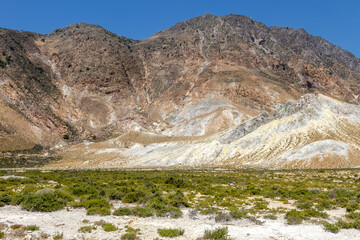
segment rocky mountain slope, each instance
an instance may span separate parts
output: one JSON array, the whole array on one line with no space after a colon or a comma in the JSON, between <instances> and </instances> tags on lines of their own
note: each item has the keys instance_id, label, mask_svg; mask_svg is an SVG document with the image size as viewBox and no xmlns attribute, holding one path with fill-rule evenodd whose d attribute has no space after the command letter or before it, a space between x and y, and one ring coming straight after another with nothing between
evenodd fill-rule
<instances>
[{"instance_id":1,"label":"rocky mountain slope","mask_svg":"<svg viewBox=\"0 0 360 240\"><path fill-rule=\"evenodd\" d=\"M356 155L358 148L358 109L360 89L360 59L321 38L310 35L303 29L293 29L285 27L268 27L245 16L229 15L222 17L206 14L177 24L142 41L120 37L98 26L81 23L58 29L48 35L0 29L0 150L5 157L11 152L41 147L49 155L60 154L64 159L55 164L63 166L69 165L100 166L171 165L175 164L206 165L225 165L267 167L338 167L359 165ZM100 151L101 155L86 154Z\"/></svg>"}]
</instances>

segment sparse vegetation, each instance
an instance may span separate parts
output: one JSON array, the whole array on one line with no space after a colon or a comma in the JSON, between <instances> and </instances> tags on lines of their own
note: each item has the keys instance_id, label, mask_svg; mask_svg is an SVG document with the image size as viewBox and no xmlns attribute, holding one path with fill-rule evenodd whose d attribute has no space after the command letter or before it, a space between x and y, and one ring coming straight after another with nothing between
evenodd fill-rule
<instances>
[{"instance_id":1,"label":"sparse vegetation","mask_svg":"<svg viewBox=\"0 0 360 240\"><path fill-rule=\"evenodd\" d=\"M171 238L179 236L182 236L184 234L185 230L180 228L174 229L169 228L165 228L163 229L159 229L157 230L158 234L162 237L167 237Z\"/></svg>"},{"instance_id":2,"label":"sparse vegetation","mask_svg":"<svg viewBox=\"0 0 360 240\"><path fill-rule=\"evenodd\" d=\"M285 218L287 221L289 225L294 225L302 223L302 222L305 218L305 217L301 211L298 211L294 209L286 213Z\"/></svg>"},{"instance_id":3,"label":"sparse vegetation","mask_svg":"<svg viewBox=\"0 0 360 240\"><path fill-rule=\"evenodd\" d=\"M63 233L56 233L53 237L54 240L58 240L63 239Z\"/></svg>"},{"instance_id":4,"label":"sparse vegetation","mask_svg":"<svg viewBox=\"0 0 360 240\"><path fill-rule=\"evenodd\" d=\"M6 179L0 179L0 205L20 205L30 211L41 211L46 212L58 210L67 207L85 208L88 214L105 215L111 214L111 207L110 200L119 200L137 205L127 208L117 208L112 215L125 216L149 217L153 216L178 218L182 216L181 207L192 207L196 213L213 214L216 221L223 223L237 219L248 219L257 224L261 224L260 217L275 220L280 212L284 214L288 224L300 224L304 221L313 220L321 221L326 229L333 232L346 228L360 228L359 200L360 184L358 170L282 171L230 171L226 172L210 171L186 171L178 170L174 171L57 171L45 172L37 171L13 172L14 176ZM347 210L346 221L340 221L331 225L324 221L328 216L325 211L341 207ZM280 203L291 205L296 208L291 210L283 209L270 209L268 201L276 201ZM8 175L9 171L0 171L0 176ZM99 222L98 227L107 222ZM15 177L21 174L21 178Z\"/></svg>"},{"instance_id":5,"label":"sparse vegetation","mask_svg":"<svg viewBox=\"0 0 360 240\"><path fill-rule=\"evenodd\" d=\"M27 192L23 193L25 194L15 196L14 201L15 203L20 204L26 209L30 211L34 211L49 212L61 209L66 206L67 202L74 200L70 195L60 190L46 189L36 191L35 193Z\"/></svg>"},{"instance_id":6,"label":"sparse vegetation","mask_svg":"<svg viewBox=\"0 0 360 240\"><path fill-rule=\"evenodd\" d=\"M16 224L14 225L13 226L12 224L11 229L16 230L14 229L18 229L22 227L22 225Z\"/></svg>"},{"instance_id":7,"label":"sparse vegetation","mask_svg":"<svg viewBox=\"0 0 360 240\"><path fill-rule=\"evenodd\" d=\"M214 240L231 240L231 239L228 234L228 229L227 227L223 227L223 228L220 227L213 230L205 230L204 234L203 239Z\"/></svg>"},{"instance_id":8,"label":"sparse vegetation","mask_svg":"<svg viewBox=\"0 0 360 240\"><path fill-rule=\"evenodd\" d=\"M80 227L78 230L78 232L87 233L91 233L93 229L94 230L97 228L94 226L82 226L84 227Z\"/></svg>"},{"instance_id":9,"label":"sparse vegetation","mask_svg":"<svg viewBox=\"0 0 360 240\"><path fill-rule=\"evenodd\" d=\"M117 229L117 227L112 224L108 223L106 223L102 224L102 226L103 230L107 232L116 231Z\"/></svg>"},{"instance_id":10,"label":"sparse vegetation","mask_svg":"<svg viewBox=\"0 0 360 240\"><path fill-rule=\"evenodd\" d=\"M34 231L39 230L39 227L35 225L30 225L26 227L26 230L29 231Z\"/></svg>"},{"instance_id":11,"label":"sparse vegetation","mask_svg":"<svg viewBox=\"0 0 360 240\"><path fill-rule=\"evenodd\" d=\"M131 227L126 226L126 233L121 236L121 240L137 240L140 239L136 236L139 234L139 235L141 234L140 229L135 229Z\"/></svg>"}]
</instances>

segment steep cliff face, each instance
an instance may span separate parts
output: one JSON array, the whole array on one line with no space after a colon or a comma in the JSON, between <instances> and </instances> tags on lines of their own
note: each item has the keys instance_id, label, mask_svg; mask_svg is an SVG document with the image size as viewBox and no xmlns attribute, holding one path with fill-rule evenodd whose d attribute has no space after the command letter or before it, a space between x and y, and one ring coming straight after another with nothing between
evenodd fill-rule
<instances>
[{"instance_id":1,"label":"steep cliff face","mask_svg":"<svg viewBox=\"0 0 360 240\"><path fill-rule=\"evenodd\" d=\"M0 151L27 149L39 144L52 149L63 149L81 140L92 139L103 140L107 138L122 135L122 144L129 146L140 139L145 143L189 140L208 138L245 124L258 118L265 118L250 131L274 120L264 116L273 116L279 105L298 100L306 93L319 94L353 104L359 104L360 84L360 59L319 37L312 36L303 29L294 29L283 27L269 27L246 16L232 15L221 17L206 14L177 24L169 29L158 32L148 39L138 41L118 36L99 26L81 23L58 29L47 35L0 29L0 85L1 109L4 113L0 118Z\"/></svg>"}]
</instances>

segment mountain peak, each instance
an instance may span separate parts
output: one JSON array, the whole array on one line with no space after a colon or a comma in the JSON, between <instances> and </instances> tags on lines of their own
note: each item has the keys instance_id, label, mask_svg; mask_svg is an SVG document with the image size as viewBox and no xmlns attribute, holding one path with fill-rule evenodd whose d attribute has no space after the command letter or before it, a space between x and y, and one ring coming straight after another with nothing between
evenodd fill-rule
<instances>
[{"instance_id":1,"label":"mountain peak","mask_svg":"<svg viewBox=\"0 0 360 240\"><path fill-rule=\"evenodd\" d=\"M102 27L98 25L91 24L80 22L81 23L77 23L71 24L64 28L60 28L56 29L52 32L51 31L50 35L54 35L65 32L69 31L86 30L103 30L107 31Z\"/></svg>"}]
</instances>

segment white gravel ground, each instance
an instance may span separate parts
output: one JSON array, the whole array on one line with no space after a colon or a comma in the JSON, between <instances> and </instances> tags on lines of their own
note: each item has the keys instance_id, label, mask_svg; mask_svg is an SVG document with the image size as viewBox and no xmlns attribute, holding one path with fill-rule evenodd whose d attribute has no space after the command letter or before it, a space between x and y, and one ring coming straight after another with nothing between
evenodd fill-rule
<instances>
[{"instance_id":1,"label":"white gravel ground","mask_svg":"<svg viewBox=\"0 0 360 240\"><path fill-rule=\"evenodd\" d=\"M85 209L76 209L62 210L50 213L30 212L22 209L18 206L5 206L0 208L0 222L9 226L16 224L27 225L36 225L40 227L39 231L31 232L25 232L25 239L31 239L38 238L43 231L53 237L58 233L63 233L64 239L120 239L121 235L125 233L125 226L142 229L140 239L151 240L160 237L157 233L157 228L181 228L185 229L185 235L174 239L185 240L195 239L202 236L205 229L213 229L224 226L228 227L230 236L234 239L252 239L256 240L265 239L290 239L299 240L303 239L330 240L360 239L360 231L354 229L346 230L342 230L336 234L326 231L323 226L311 223L304 223L300 225L287 225L285 220L282 217L277 220L268 220L262 219L264 225L257 225L247 219L233 221L226 223L216 223L213 216L199 214L194 218L189 215L190 209L183 209L184 215L180 218L176 219L155 217L146 218L109 216L87 216ZM112 232L106 232L99 226L91 233L79 233L78 229L83 226L88 226L99 220L103 220L117 226L119 230ZM10 227L5 230L5 239L24 239L24 236L18 237L10 236L12 231ZM84 219L89 220L89 223L83 223Z\"/></svg>"}]
</instances>

